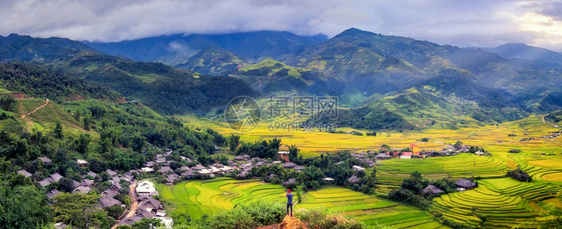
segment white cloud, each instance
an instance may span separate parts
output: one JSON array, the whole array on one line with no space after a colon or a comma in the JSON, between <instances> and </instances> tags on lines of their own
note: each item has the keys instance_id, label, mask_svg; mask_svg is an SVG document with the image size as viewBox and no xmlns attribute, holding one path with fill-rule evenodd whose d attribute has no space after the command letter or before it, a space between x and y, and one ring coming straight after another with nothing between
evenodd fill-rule
<instances>
[{"instance_id":1,"label":"white cloud","mask_svg":"<svg viewBox=\"0 0 562 229\"><path fill-rule=\"evenodd\" d=\"M426 1L410 0L395 1L373 0L340 1L336 0L293 0L279 1L257 0L212 0L208 1L192 0L48 0L1 0L0 5L0 34L17 33L43 37L57 36L80 40L95 40L114 41L177 33L221 33L263 30L273 30L288 31L300 34L313 34L322 33L333 36L350 27L354 27L378 33L405 36L447 44L462 46L494 46L509 42L521 42L562 51L561 17L562 5L559 1L521 0L494 1L484 0L461 1L445 0L430 0Z\"/></svg>"}]
</instances>

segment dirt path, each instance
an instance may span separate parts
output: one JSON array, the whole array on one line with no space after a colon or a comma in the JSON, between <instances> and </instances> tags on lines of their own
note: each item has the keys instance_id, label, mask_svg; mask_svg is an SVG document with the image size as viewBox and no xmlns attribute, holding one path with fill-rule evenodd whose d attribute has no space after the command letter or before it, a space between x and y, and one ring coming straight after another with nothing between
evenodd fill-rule
<instances>
[{"instance_id":1,"label":"dirt path","mask_svg":"<svg viewBox=\"0 0 562 229\"><path fill-rule=\"evenodd\" d=\"M40 109L41 109L48 105L50 101L51 100L47 99L46 100L45 104L42 105L36 108L32 111L26 114L22 114L21 118L24 119L28 116L37 111Z\"/></svg>"},{"instance_id":2,"label":"dirt path","mask_svg":"<svg viewBox=\"0 0 562 229\"><path fill-rule=\"evenodd\" d=\"M287 215L284 219L282 223L280 224L278 228L281 229L297 229L301 228L305 229L309 228L298 219L294 217L291 217Z\"/></svg>"},{"instance_id":3,"label":"dirt path","mask_svg":"<svg viewBox=\"0 0 562 229\"><path fill-rule=\"evenodd\" d=\"M138 205L137 199L135 191L136 185L137 187L137 183L136 181L132 183L129 188L130 188L129 196L131 197L131 203L130 208L128 213L124 218L132 217L135 213L137 209Z\"/></svg>"},{"instance_id":4,"label":"dirt path","mask_svg":"<svg viewBox=\"0 0 562 229\"><path fill-rule=\"evenodd\" d=\"M310 229L308 226L298 219L294 217L290 217L289 215L286 215L282 222L278 224L271 225L258 227L255 229Z\"/></svg>"},{"instance_id":5,"label":"dirt path","mask_svg":"<svg viewBox=\"0 0 562 229\"><path fill-rule=\"evenodd\" d=\"M131 203L130 208L127 213L126 215L121 217L120 220L116 220L116 224L110 228L112 229L116 229L119 225L121 219L132 217L135 213L137 209L138 205L135 189L137 185L137 184L136 180L135 182L131 183L129 187L130 191L129 190L129 195L131 199Z\"/></svg>"}]
</instances>

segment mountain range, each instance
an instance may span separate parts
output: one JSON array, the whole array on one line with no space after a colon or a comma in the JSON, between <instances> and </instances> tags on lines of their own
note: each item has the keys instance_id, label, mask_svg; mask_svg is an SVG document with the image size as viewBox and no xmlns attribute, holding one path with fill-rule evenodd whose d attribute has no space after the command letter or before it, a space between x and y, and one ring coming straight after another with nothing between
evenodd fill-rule
<instances>
[{"instance_id":1,"label":"mountain range","mask_svg":"<svg viewBox=\"0 0 562 229\"><path fill-rule=\"evenodd\" d=\"M286 32L267 31L214 35L173 35L110 43L96 42L79 42L61 38L35 38L13 34L0 38L0 58L1 62L24 61L52 72L113 90L127 99L138 101L162 113L171 114L220 112L229 99L241 95L264 97L279 95L337 96L342 108L337 122L341 125L367 129L410 129L430 127L455 128L459 126L516 120L534 113L545 113L562 108L561 72L562 54L548 50L520 44L508 44L490 49L462 48L396 36L388 36L351 28L329 39L325 35L301 36ZM331 120L309 120L310 122Z\"/></svg>"}]
</instances>

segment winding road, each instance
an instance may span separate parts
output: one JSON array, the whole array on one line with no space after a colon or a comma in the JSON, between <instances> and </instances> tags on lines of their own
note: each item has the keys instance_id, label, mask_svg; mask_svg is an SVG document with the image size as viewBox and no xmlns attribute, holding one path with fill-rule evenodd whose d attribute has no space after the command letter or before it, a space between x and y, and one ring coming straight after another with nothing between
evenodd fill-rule
<instances>
[{"instance_id":1,"label":"winding road","mask_svg":"<svg viewBox=\"0 0 562 229\"><path fill-rule=\"evenodd\" d=\"M50 101L51 100L47 99L46 100L45 104L42 105L36 108L32 111L26 114L22 114L21 118L24 119L28 116L32 114L40 109L41 109L48 105Z\"/></svg>"}]
</instances>

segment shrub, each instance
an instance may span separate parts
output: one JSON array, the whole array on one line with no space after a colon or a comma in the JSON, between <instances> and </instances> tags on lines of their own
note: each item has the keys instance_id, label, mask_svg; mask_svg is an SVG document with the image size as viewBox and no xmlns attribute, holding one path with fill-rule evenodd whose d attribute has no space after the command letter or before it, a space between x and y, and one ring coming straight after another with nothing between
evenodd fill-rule
<instances>
[{"instance_id":1,"label":"shrub","mask_svg":"<svg viewBox=\"0 0 562 229\"><path fill-rule=\"evenodd\" d=\"M302 221L306 223L311 227L314 228L320 225L323 219L324 220L327 216L327 210L324 208L318 208L314 209L309 209L305 211L297 211L295 215L295 217Z\"/></svg>"},{"instance_id":2,"label":"shrub","mask_svg":"<svg viewBox=\"0 0 562 229\"><path fill-rule=\"evenodd\" d=\"M319 208L315 209L311 209L304 211L298 211L295 215L296 217L305 223L311 228L317 228L322 229L326 228L347 229L359 229L368 228L364 224L360 222L350 218L346 218L342 216L338 215L328 215L326 208Z\"/></svg>"},{"instance_id":3,"label":"shrub","mask_svg":"<svg viewBox=\"0 0 562 229\"><path fill-rule=\"evenodd\" d=\"M519 153L522 151L518 149L511 149L507 152L510 153Z\"/></svg>"},{"instance_id":4,"label":"shrub","mask_svg":"<svg viewBox=\"0 0 562 229\"><path fill-rule=\"evenodd\" d=\"M270 203L263 200L248 205L236 206L233 210L224 212L214 216L209 220L209 228L216 228L254 228L260 226L269 225L277 223L280 223L285 215L284 205L280 203Z\"/></svg>"},{"instance_id":5,"label":"shrub","mask_svg":"<svg viewBox=\"0 0 562 229\"><path fill-rule=\"evenodd\" d=\"M507 176L508 176L516 180L520 181L531 182L532 180L532 179L527 173L523 171L519 168L518 169L512 170L507 172Z\"/></svg>"}]
</instances>

